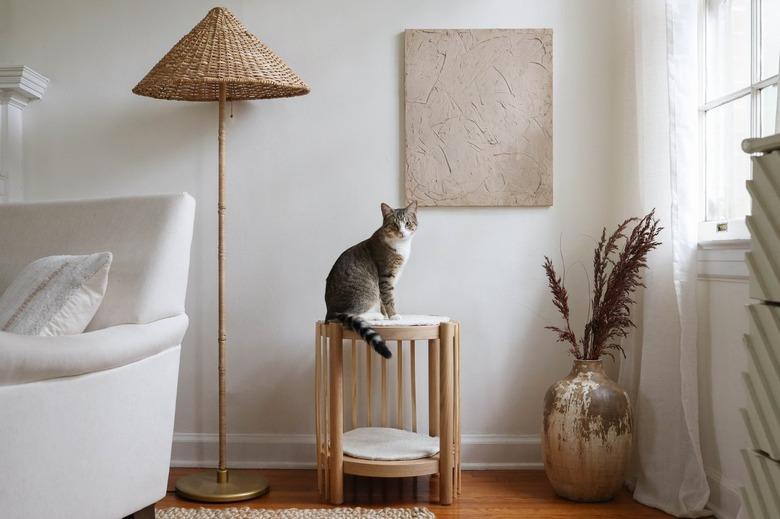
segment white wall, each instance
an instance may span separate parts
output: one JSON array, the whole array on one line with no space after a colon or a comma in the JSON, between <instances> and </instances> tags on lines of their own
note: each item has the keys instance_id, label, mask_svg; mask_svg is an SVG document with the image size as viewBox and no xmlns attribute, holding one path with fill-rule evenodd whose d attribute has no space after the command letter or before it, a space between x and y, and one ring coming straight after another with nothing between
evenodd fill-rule
<instances>
[{"instance_id":1,"label":"white wall","mask_svg":"<svg viewBox=\"0 0 780 519\"><path fill-rule=\"evenodd\" d=\"M224 3L312 86L312 94L296 99L235 103L228 125L228 237L229 429L234 435L231 456L248 464L297 465L311 461L313 322L324 315L324 278L342 249L369 235L379 223L379 202L401 203L402 73L402 33L405 28L551 27L554 31L554 206L550 208L422 209L411 261L398 288L400 311L449 314L463 322L463 430L467 435L466 462L520 465L539 462L538 436L544 390L568 371L570 359L543 326L556 321L540 266L545 253L558 259L560 242L568 261L569 286L580 318L585 310L583 264L589 266L594 235L616 215L610 185L619 172L611 155L615 53L625 46L616 37L615 9L619 1L446 0L389 2L288 0L259 2L229 1ZM52 79L46 99L27 114L26 193L29 200L84 198L187 190L198 200L188 307L192 322L183 347L176 428L178 434L175 456L183 464L214 458L212 433L216 431L215 351L216 105L153 100L132 95L130 89L169 48L208 12L211 1L132 2L0 0L0 63L26 63Z\"/></svg>"},{"instance_id":2,"label":"white wall","mask_svg":"<svg viewBox=\"0 0 780 519\"><path fill-rule=\"evenodd\" d=\"M747 269L743 260L747 245L726 248L707 248L699 251L699 372L700 428L702 455L711 490L710 507L721 518L735 519L740 505L738 490L744 480L745 472L739 449L747 447L747 435L738 409L746 406L746 396L741 374L747 369L747 357L742 337L747 330L747 313L744 305L752 302L748 297L748 284Z\"/></svg>"}]
</instances>

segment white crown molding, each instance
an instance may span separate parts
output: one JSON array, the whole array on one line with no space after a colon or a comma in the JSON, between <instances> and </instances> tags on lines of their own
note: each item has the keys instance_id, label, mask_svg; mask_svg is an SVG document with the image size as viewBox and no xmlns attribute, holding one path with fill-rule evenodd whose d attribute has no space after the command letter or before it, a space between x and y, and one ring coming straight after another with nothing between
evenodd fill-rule
<instances>
[{"instance_id":1,"label":"white crown molding","mask_svg":"<svg viewBox=\"0 0 780 519\"><path fill-rule=\"evenodd\" d=\"M4 98L22 108L31 101L38 100L42 98L49 84L49 79L28 67L22 65L14 66L0 67L0 91Z\"/></svg>"},{"instance_id":2,"label":"white crown molding","mask_svg":"<svg viewBox=\"0 0 780 519\"><path fill-rule=\"evenodd\" d=\"M228 464L234 468L289 469L315 469L315 440L312 434L228 434ZM474 434L462 436L462 468L470 470L500 469L524 469L539 470L543 468L541 453L541 438L537 435L508 435ZM174 433L171 466L176 467L203 467L216 466L218 450L218 435L211 433Z\"/></svg>"}]
</instances>

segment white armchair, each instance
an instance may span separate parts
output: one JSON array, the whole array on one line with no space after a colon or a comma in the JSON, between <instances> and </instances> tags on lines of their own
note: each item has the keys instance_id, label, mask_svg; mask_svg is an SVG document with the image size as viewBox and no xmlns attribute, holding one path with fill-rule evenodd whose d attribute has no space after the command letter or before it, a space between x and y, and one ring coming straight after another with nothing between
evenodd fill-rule
<instances>
[{"instance_id":1,"label":"white armchair","mask_svg":"<svg viewBox=\"0 0 780 519\"><path fill-rule=\"evenodd\" d=\"M110 252L114 253L105 299L85 334L55 337L29 337L0 332L0 516L13 519L74 518L119 519L143 509L153 514L153 504L165 495L170 460L181 340L189 324L184 309L195 203L188 194L87 201L0 205L0 293L28 262L47 255Z\"/></svg>"}]
</instances>

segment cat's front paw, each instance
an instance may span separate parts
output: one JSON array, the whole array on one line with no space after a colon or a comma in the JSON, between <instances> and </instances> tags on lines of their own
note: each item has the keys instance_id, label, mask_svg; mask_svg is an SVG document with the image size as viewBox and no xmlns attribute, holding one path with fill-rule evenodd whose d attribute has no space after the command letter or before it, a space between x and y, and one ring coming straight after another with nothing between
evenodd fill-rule
<instances>
[{"instance_id":1,"label":"cat's front paw","mask_svg":"<svg viewBox=\"0 0 780 519\"><path fill-rule=\"evenodd\" d=\"M401 315L397 314L394 314L389 317L390 320L400 320L402 318Z\"/></svg>"}]
</instances>

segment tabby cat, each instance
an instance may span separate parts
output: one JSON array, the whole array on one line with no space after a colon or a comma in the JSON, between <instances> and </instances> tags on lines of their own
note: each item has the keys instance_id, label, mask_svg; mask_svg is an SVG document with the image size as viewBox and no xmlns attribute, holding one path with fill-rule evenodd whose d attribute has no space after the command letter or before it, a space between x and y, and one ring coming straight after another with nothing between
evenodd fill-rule
<instances>
[{"instance_id":1,"label":"tabby cat","mask_svg":"<svg viewBox=\"0 0 780 519\"><path fill-rule=\"evenodd\" d=\"M325 297L327 310L326 321L340 322L357 333L383 357L390 358L392 354L382 338L366 321L362 314L379 309L384 316L391 319L400 319L395 307L394 289L410 253L412 238L417 228L417 203L413 202L404 208L394 209L385 203L380 204L384 223L371 237L349 248L338 257L327 278Z\"/></svg>"}]
</instances>

